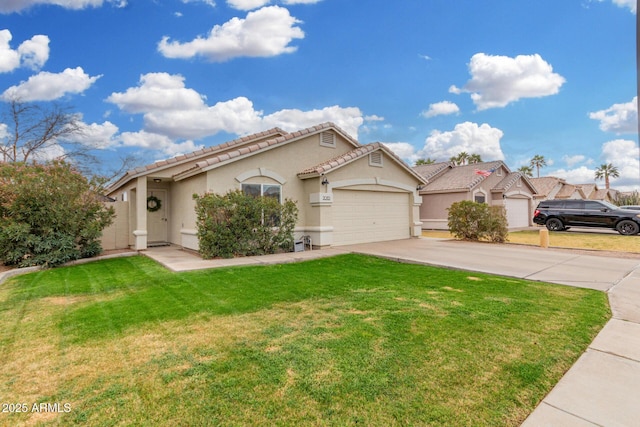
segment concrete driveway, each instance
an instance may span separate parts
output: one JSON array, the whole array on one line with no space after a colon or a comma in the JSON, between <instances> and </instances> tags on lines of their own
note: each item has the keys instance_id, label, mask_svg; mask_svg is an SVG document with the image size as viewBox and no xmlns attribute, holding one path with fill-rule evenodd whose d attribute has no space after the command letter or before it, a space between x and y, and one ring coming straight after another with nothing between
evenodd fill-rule
<instances>
[{"instance_id":1,"label":"concrete driveway","mask_svg":"<svg viewBox=\"0 0 640 427\"><path fill-rule=\"evenodd\" d=\"M640 426L640 259L628 259L558 250L510 245L498 245L423 238L419 239L340 247L355 252L369 254L404 261L476 271L600 290L608 293L613 316L584 353L522 425L528 427L553 426Z\"/></svg>"}]
</instances>

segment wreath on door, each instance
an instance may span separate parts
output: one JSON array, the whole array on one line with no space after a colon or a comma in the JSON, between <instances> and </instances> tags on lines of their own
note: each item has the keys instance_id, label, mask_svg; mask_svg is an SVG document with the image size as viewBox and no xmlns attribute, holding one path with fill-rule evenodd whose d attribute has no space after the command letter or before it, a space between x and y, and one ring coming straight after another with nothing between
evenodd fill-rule
<instances>
[{"instance_id":1,"label":"wreath on door","mask_svg":"<svg viewBox=\"0 0 640 427\"><path fill-rule=\"evenodd\" d=\"M158 197L152 195L147 198L147 210L150 212L154 212L158 211L161 207L162 205L161 200L157 198Z\"/></svg>"}]
</instances>

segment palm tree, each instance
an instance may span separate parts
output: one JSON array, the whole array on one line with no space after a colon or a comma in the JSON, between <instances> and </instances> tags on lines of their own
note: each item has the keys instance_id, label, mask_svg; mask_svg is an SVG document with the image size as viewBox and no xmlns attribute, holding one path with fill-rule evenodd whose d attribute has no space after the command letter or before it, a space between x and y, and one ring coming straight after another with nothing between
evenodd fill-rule
<instances>
[{"instance_id":1,"label":"palm tree","mask_svg":"<svg viewBox=\"0 0 640 427\"><path fill-rule=\"evenodd\" d=\"M530 164L531 167L535 167L537 171L537 175L538 179L540 176L540 172L539 174L540 168L547 166L546 165L546 159L541 155L536 155L531 159Z\"/></svg>"},{"instance_id":2,"label":"palm tree","mask_svg":"<svg viewBox=\"0 0 640 427\"><path fill-rule=\"evenodd\" d=\"M432 164L436 162L434 161L436 160L429 158L425 159L419 159L415 162L415 166Z\"/></svg>"},{"instance_id":3,"label":"palm tree","mask_svg":"<svg viewBox=\"0 0 640 427\"><path fill-rule=\"evenodd\" d=\"M610 189L610 183L609 178L618 178L620 175L617 167L610 163L600 165L600 167L596 169L595 174L596 179L605 179L605 185L606 189Z\"/></svg>"},{"instance_id":4,"label":"palm tree","mask_svg":"<svg viewBox=\"0 0 640 427\"><path fill-rule=\"evenodd\" d=\"M456 156L452 156L450 159L451 162L458 166L463 165L465 165L467 161L469 158L469 154L463 151Z\"/></svg>"},{"instance_id":5,"label":"palm tree","mask_svg":"<svg viewBox=\"0 0 640 427\"><path fill-rule=\"evenodd\" d=\"M473 154L469 156L468 157L468 164L472 164L481 163L482 161L482 159L480 155L478 154Z\"/></svg>"},{"instance_id":6,"label":"palm tree","mask_svg":"<svg viewBox=\"0 0 640 427\"><path fill-rule=\"evenodd\" d=\"M533 177L533 166L523 165L518 170L521 174L527 177Z\"/></svg>"}]
</instances>

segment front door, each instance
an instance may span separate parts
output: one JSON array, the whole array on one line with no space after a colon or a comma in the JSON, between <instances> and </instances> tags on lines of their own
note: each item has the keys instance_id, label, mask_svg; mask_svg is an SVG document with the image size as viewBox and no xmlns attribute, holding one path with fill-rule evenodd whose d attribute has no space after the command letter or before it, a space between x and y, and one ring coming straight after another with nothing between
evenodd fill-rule
<instances>
[{"instance_id":1,"label":"front door","mask_svg":"<svg viewBox=\"0 0 640 427\"><path fill-rule=\"evenodd\" d=\"M147 191L147 223L148 241L149 243L160 242L166 242L168 234L167 203L167 190L154 190Z\"/></svg>"}]
</instances>

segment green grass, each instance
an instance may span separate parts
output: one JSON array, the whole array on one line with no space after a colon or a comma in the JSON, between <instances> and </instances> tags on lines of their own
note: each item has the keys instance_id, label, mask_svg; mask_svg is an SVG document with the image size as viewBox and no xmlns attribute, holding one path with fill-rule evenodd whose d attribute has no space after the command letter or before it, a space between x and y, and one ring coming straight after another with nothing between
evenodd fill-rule
<instances>
[{"instance_id":1,"label":"green grass","mask_svg":"<svg viewBox=\"0 0 640 427\"><path fill-rule=\"evenodd\" d=\"M562 248L593 250L634 253L640 253L640 240L639 236L624 236L617 234L605 234L593 232L583 232L573 230L558 232L549 232L549 247ZM522 231L516 231L508 233L507 243L521 244L539 246L540 244L540 230L526 230ZM454 238L447 230L426 230L422 232L422 237L441 238Z\"/></svg>"},{"instance_id":2,"label":"green grass","mask_svg":"<svg viewBox=\"0 0 640 427\"><path fill-rule=\"evenodd\" d=\"M605 293L501 277L406 264L361 255L345 255L296 264L222 269L175 274L144 257L121 258L34 273L12 279L0 287L0 396L1 402L70 403L70 413L0 414L0 425L230 425L369 425L373 426L414 425L519 425L590 343L609 317Z\"/></svg>"}]
</instances>

